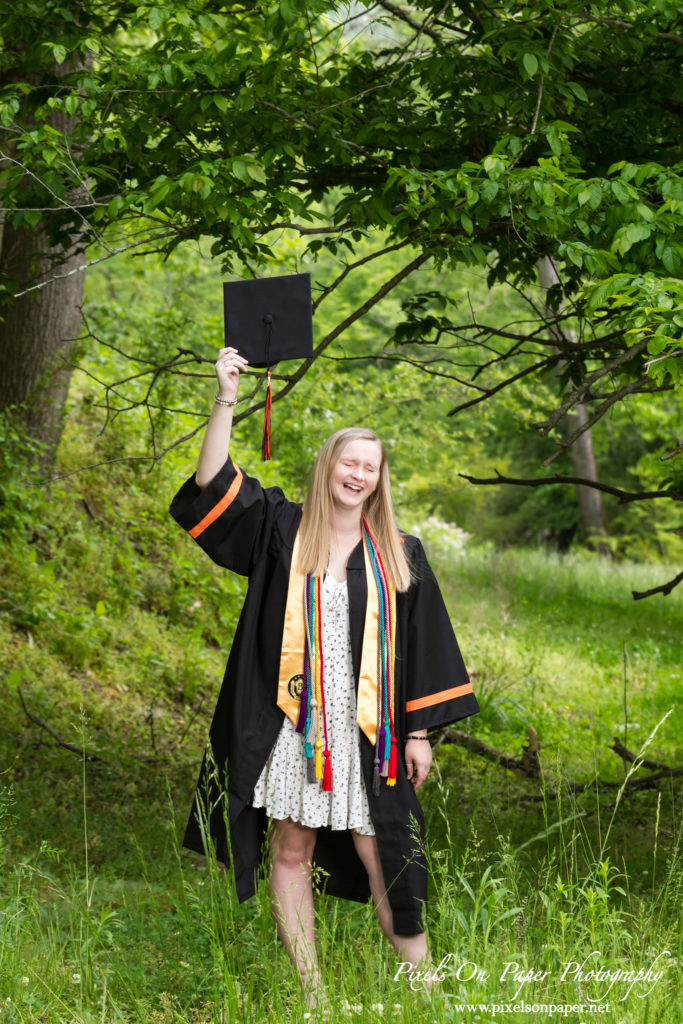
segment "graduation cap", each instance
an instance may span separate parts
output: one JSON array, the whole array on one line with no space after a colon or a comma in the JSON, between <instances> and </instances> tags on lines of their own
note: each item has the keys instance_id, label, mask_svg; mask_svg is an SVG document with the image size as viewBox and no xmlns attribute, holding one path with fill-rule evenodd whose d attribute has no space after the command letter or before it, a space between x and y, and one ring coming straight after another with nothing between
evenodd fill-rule
<instances>
[{"instance_id":1,"label":"graduation cap","mask_svg":"<svg viewBox=\"0 0 683 1024\"><path fill-rule=\"evenodd\" d=\"M302 273L269 278L240 280L223 284L224 299L225 344L234 347L256 369L267 369L267 390L262 449L264 459L270 459L270 423L272 400L271 368L281 360L312 357L313 349L311 287L310 274Z\"/></svg>"}]
</instances>

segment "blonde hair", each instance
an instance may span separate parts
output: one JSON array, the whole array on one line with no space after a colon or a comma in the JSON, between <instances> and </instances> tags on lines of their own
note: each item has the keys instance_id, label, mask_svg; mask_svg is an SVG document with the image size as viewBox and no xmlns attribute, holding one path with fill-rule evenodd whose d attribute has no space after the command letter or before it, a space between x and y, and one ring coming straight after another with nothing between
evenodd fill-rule
<instances>
[{"instance_id":1,"label":"blonde hair","mask_svg":"<svg viewBox=\"0 0 683 1024\"><path fill-rule=\"evenodd\" d=\"M398 591L407 591L411 581L411 570L394 518L387 457L385 447L374 432L366 428L352 427L338 430L326 440L319 452L312 471L310 487L303 506L303 515L300 529L299 568L301 572L322 575L326 572L329 555L329 534L332 511L331 474L346 446L354 440L372 440L379 445L381 453L378 485L365 504L363 511L378 546L388 575Z\"/></svg>"}]
</instances>

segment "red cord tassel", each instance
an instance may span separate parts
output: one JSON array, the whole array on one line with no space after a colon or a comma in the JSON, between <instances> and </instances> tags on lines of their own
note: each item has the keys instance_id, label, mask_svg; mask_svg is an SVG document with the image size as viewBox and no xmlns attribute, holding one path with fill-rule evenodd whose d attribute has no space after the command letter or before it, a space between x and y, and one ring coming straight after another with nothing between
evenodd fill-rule
<instances>
[{"instance_id":1,"label":"red cord tassel","mask_svg":"<svg viewBox=\"0 0 683 1024\"><path fill-rule=\"evenodd\" d=\"M325 760L323 777L322 790L328 792L332 790L332 777L330 753L328 749L324 753Z\"/></svg>"},{"instance_id":2,"label":"red cord tassel","mask_svg":"<svg viewBox=\"0 0 683 1024\"><path fill-rule=\"evenodd\" d=\"M267 379L267 386L262 443L262 456L264 461L270 460L271 456L271 421L272 399L272 391L271 372L268 368Z\"/></svg>"},{"instance_id":3,"label":"red cord tassel","mask_svg":"<svg viewBox=\"0 0 683 1024\"><path fill-rule=\"evenodd\" d=\"M396 784L397 768L397 740L395 736L391 740L391 749L388 772L387 785L392 786Z\"/></svg>"}]
</instances>

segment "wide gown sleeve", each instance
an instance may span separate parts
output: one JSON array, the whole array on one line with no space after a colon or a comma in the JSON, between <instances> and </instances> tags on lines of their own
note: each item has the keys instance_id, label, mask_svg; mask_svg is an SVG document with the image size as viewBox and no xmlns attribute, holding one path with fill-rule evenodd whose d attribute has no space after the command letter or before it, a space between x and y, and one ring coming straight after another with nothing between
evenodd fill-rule
<instances>
[{"instance_id":1,"label":"wide gown sleeve","mask_svg":"<svg viewBox=\"0 0 683 1024\"><path fill-rule=\"evenodd\" d=\"M229 458L222 468L202 491L196 483L194 475L185 482L175 496L170 507L170 514L216 563L241 575L249 576L254 566L267 551L275 533L281 534L298 516L298 507L286 499L279 487L263 488L258 480L248 475Z\"/></svg>"},{"instance_id":2,"label":"wide gown sleeve","mask_svg":"<svg viewBox=\"0 0 683 1024\"><path fill-rule=\"evenodd\" d=\"M479 709L449 616L437 582L420 542L411 537L416 578L411 587L413 591L408 620L405 717L406 733L419 729L435 729L477 713Z\"/></svg>"}]
</instances>

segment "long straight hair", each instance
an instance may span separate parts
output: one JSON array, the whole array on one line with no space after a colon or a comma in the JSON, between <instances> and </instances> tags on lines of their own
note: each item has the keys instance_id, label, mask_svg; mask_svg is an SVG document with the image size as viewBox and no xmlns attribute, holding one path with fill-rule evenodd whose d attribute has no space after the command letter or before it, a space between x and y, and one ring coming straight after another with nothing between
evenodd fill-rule
<instances>
[{"instance_id":1,"label":"long straight hair","mask_svg":"<svg viewBox=\"0 0 683 1024\"><path fill-rule=\"evenodd\" d=\"M374 432L366 428L352 427L338 430L326 440L319 452L313 468L309 490L304 503L300 530L299 571L321 576L326 572L329 556L329 534L333 504L330 481L332 472L346 446L354 440L371 440L379 444L381 455L378 484L375 490L366 501L363 511L379 548L388 575L398 591L407 591L411 581L411 569L394 518L387 457L385 447Z\"/></svg>"}]
</instances>

